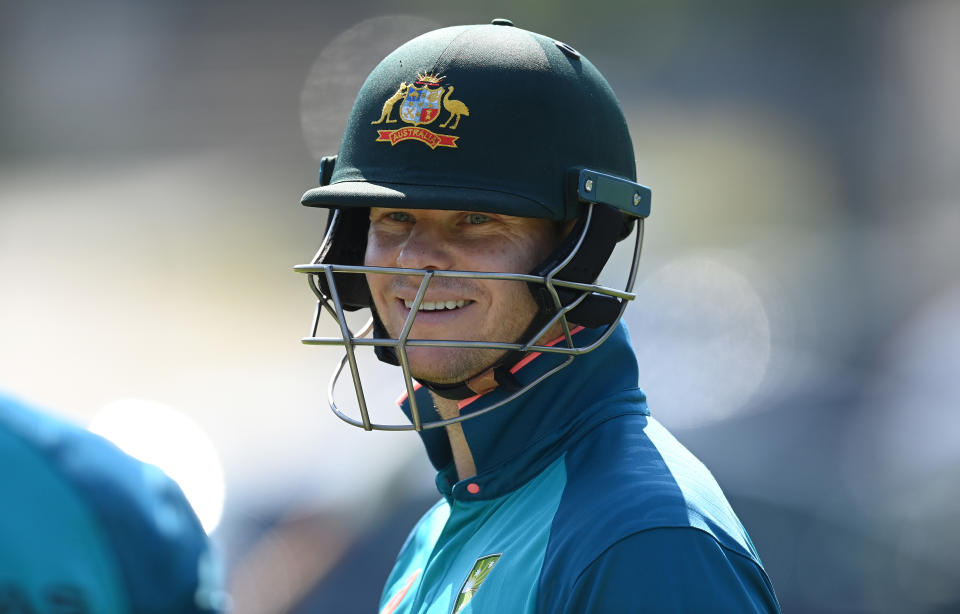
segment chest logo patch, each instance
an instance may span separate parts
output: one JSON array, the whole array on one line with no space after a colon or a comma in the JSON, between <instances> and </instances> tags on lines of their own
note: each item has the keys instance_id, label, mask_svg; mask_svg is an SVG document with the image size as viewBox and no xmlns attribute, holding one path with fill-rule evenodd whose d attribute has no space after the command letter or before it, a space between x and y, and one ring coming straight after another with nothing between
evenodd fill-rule
<instances>
[{"instance_id":1,"label":"chest logo patch","mask_svg":"<svg viewBox=\"0 0 960 614\"><path fill-rule=\"evenodd\" d=\"M464 583L458 595L453 609L451 614L459 614L473 598L480 587L485 581L501 556L501 554L493 554L478 558Z\"/></svg>"},{"instance_id":2,"label":"chest logo patch","mask_svg":"<svg viewBox=\"0 0 960 614\"><path fill-rule=\"evenodd\" d=\"M420 141L433 149L440 147L457 148L456 140L460 137L449 134L436 133L424 127L435 122L445 111L447 118L437 127L455 130L463 117L469 117L469 110L465 102L451 98L454 91L454 85L441 86L441 82L445 77L430 73L422 74L418 73L416 80L410 83L402 82L394 93L384 102L380 117L371 125L398 123L397 115L402 122L411 125L394 129L379 129L376 142L388 142L392 145L408 140ZM394 111L399 102L399 111Z\"/></svg>"}]
</instances>

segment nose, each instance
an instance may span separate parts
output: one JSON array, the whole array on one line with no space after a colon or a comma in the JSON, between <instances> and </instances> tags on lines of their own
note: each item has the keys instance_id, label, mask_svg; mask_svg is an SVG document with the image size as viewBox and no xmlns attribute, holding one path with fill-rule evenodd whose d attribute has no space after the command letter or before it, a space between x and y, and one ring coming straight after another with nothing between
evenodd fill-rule
<instances>
[{"instance_id":1,"label":"nose","mask_svg":"<svg viewBox=\"0 0 960 614\"><path fill-rule=\"evenodd\" d=\"M438 225L430 223L418 222L412 227L397 256L397 265L402 268L410 268L432 270L445 270L453 268L452 247L448 239Z\"/></svg>"}]
</instances>

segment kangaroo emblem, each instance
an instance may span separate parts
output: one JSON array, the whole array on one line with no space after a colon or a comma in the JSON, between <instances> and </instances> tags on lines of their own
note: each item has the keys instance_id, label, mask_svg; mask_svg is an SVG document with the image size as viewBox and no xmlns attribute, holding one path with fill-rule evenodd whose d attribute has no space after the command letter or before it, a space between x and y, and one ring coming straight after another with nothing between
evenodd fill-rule
<instances>
[{"instance_id":1,"label":"kangaroo emblem","mask_svg":"<svg viewBox=\"0 0 960 614\"><path fill-rule=\"evenodd\" d=\"M439 127L447 127L451 120L456 118L453 125L450 129L456 129L462 116L469 116L469 108L460 100L451 99L450 96L455 88L451 85L447 87L446 94L442 102L444 109L450 113L448 119Z\"/></svg>"},{"instance_id":2,"label":"kangaroo emblem","mask_svg":"<svg viewBox=\"0 0 960 614\"><path fill-rule=\"evenodd\" d=\"M397 102L403 99L406 95L409 84L403 81L395 93L384 102L380 118L376 121L372 121L371 124L390 123L396 123L398 120L390 118L393 108Z\"/></svg>"}]
</instances>

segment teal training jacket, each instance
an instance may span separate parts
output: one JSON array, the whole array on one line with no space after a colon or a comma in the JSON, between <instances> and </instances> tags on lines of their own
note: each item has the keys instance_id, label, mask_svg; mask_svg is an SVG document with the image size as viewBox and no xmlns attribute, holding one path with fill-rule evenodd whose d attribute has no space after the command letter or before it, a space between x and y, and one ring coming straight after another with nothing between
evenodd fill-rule
<instances>
[{"instance_id":1,"label":"teal training jacket","mask_svg":"<svg viewBox=\"0 0 960 614\"><path fill-rule=\"evenodd\" d=\"M201 526L178 486L157 468L134 460L105 439L0 395L0 612L15 614L182 614L219 612L224 603L218 570Z\"/></svg>"},{"instance_id":2,"label":"teal training jacket","mask_svg":"<svg viewBox=\"0 0 960 614\"><path fill-rule=\"evenodd\" d=\"M430 459L438 470L437 485L443 497L416 525L403 547L381 597L381 614L509 614L721 613L780 612L778 601L752 542L710 472L649 414L644 393L638 387L637 363L623 324L605 343L510 404L462 424L477 467L477 476L459 482L443 428L421 432ZM524 384L561 361L557 355L543 354L515 373ZM468 411L504 397L496 389L467 407ZM422 388L417 397L420 409L433 406ZM585 330L577 335L597 335L599 331Z\"/></svg>"}]
</instances>

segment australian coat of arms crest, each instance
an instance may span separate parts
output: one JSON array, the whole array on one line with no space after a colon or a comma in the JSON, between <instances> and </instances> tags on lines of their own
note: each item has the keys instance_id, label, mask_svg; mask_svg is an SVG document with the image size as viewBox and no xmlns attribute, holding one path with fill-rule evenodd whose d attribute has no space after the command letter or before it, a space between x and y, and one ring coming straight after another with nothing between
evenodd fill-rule
<instances>
[{"instance_id":1,"label":"australian coat of arms crest","mask_svg":"<svg viewBox=\"0 0 960 614\"><path fill-rule=\"evenodd\" d=\"M401 141L416 140L424 143L433 149L440 147L457 147L456 140L460 137L449 134L438 134L424 127L431 124L445 112L449 115L437 127L455 130L463 117L469 117L469 110L466 104L453 98L454 85L441 86L441 82L445 77L435 75L431 73L422 74L418 73L416 80L410 83L402 82L394 94L384 102L380 117L370 124L388 124L401 122L412 125L394 129L378 129L377 142L388 142L394 145ZM395 109L399 102L399 110Z\"/></svg>"}]
</instances>

